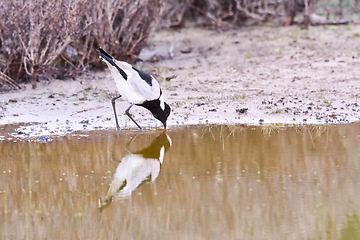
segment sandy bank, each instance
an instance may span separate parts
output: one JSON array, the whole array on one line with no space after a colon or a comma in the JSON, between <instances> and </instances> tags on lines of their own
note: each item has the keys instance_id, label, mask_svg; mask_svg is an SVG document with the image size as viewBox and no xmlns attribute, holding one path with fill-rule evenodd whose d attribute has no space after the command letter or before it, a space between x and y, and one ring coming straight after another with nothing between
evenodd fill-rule
<instances>
[{"instance_id":1,"label":"sandy bank","mask_svg":"<svg viewBox=\"0 0 360 240\"><path fill-rule=\"evenodd\" d=\"M141 57L146 61L137 67L152 74L159 80L165 94L165 98L172 108L172 113L168 121L169 127L187 124L209 124L214 123L237 124L282 123L311 124L359 122L360 72L360 26L330 26L328 27L313 27L308 30L302 30L297 27L276 28L264 27L245 28L223 32L200 29L184 29L180 31L165 31L154 33L151 37L147 48L142 52ZM27 84L23 90L0 94L0 125L22 123L32 123L24 127L19 127L15 132L25 136L60 135L79 130L115 129L110 97L117 95L115 85L109 73L105 72L91 73L76 80L41 82L35 91ZM134 107L132 112L139 123L145 127L161 127L161 123L156 121L145 109ZM129 104L119 99L117 105L122 128L135 128L134 124L122 113Z\"/></svg>"}]
</instances>

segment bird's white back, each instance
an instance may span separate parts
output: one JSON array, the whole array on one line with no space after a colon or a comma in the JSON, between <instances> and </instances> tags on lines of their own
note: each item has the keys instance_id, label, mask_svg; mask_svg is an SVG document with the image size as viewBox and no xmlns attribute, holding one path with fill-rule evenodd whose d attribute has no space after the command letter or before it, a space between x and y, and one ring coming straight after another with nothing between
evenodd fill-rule
<instances>
[{"instance_id":1,"label":"bird's white back","mask_svg":"<svg viewBox=\"0 0 360 240\"><path fill-rule=\"evenodd\" d=\"M160 98L160 87L158 82L152 77L151 86L143 79L142 79L137 71L133 69L131 65L125 62L121 61L113 60L126 74L128 78L125 80L120 73L116 67L110 64L106 63L111 72L115 82L118 90L123 99L133 104L140 104L146 101L154 100Z\"/></svg>"}]
</instances>

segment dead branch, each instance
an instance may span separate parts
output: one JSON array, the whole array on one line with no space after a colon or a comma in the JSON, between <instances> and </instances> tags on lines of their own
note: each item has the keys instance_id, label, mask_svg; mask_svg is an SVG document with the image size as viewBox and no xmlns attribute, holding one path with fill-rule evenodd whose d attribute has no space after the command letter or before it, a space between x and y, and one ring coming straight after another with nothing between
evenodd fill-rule
<instances>
[{"instance_id":1,"label":"dead branch","mask_svg":"<svg viewBox=\"0 0 360 240\"><path fill-rule=\"evenodd\" d=\"M18 85L15 81L5 74L1 72L0 73L0 83L4 84L5 83L9 84L10 85L14 88L21 89L20 85Z\"/></svg>"}]
</instances>

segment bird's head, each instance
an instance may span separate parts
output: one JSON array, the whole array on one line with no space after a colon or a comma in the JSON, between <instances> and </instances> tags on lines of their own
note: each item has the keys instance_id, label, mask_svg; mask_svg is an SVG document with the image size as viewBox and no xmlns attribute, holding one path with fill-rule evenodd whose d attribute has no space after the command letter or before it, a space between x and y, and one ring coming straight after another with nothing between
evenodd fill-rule
<instances>
[{"instance_id":1,"label":"bird's head","mask_svg":"<svg viewBox=\"0 0 360 240\"><path fill-rule=\"evenodd\" d=\"M160 111L156 111L152 112L154 117L160 121L161 121L164 127L165 130L166 128L166 122L168 118L168 117L170 114L171 110L170 106L166 103L164 101L164 110L160 109Z\"/></svg>"},{"instance_id":2,"label":"bird's head","mask_svg":"<svg viewBox=\"0 0 360 240\"><path fill-rule=\"evenodd\" d=\"M163 101L162 97L161 97L158 99L150 101L146 101L139 105L149 110L155 118L162 122L162 123L165 129L166 127L166 122L171 111L170 107L167 103Z\"/></svg>"}]
</instances>

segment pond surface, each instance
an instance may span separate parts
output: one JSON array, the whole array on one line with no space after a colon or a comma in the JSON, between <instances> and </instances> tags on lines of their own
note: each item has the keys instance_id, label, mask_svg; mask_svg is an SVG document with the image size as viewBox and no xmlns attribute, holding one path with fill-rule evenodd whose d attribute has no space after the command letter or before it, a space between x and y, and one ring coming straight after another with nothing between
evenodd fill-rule
<instances>
[{"instance_id":1,"label":"pond surface","mask_svg":"<svg viewBox=\"0 0 360 240\"><path fill-rule=\"evenodd\" d=\"M0 142L0 198L2 203L0 207L0 239L360 239L360 124L332 126L220 126L186 127L168 130L166 134L161 131L131 131L82 133L59 137L48 143L30 142L15 142L5 139Z\"/></svg>"}]
</instances>

